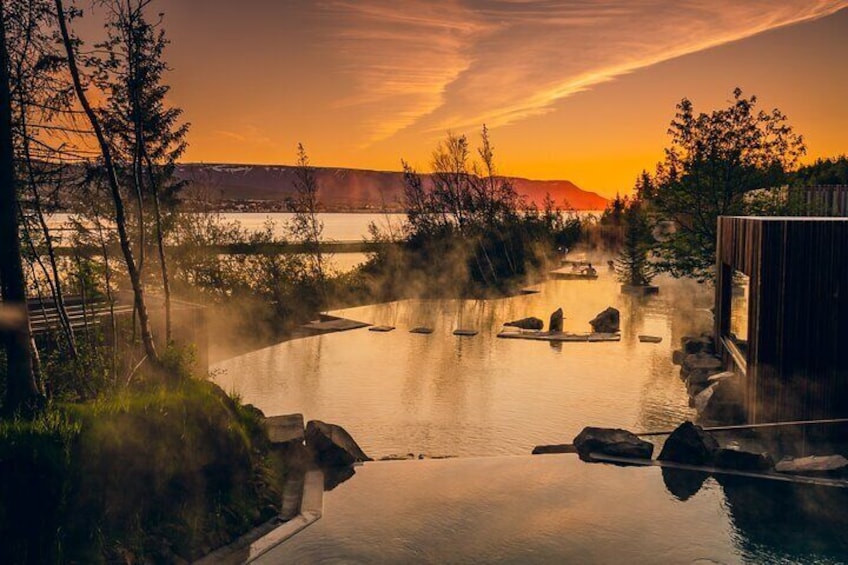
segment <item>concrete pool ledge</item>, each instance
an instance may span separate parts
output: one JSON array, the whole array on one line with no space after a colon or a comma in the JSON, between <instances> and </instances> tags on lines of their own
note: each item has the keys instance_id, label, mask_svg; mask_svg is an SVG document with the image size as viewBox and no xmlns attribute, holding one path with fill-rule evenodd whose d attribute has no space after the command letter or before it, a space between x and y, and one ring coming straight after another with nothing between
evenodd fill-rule
<instances>
[{"instance_id":1,"label":"concrete pool ledge","mask_svg":"<svg viewBox=\"0 0 848 565\"><path fill-rule=\"evenodd\" d=\"M216 550L194 563L201 565L225 565L253 562L320 519L323 515L324 474L320 469L313 469L305 473L303 492L299 515L277 526L278 517L254 529L232 543Z\"/></svg>"}]
</instances>

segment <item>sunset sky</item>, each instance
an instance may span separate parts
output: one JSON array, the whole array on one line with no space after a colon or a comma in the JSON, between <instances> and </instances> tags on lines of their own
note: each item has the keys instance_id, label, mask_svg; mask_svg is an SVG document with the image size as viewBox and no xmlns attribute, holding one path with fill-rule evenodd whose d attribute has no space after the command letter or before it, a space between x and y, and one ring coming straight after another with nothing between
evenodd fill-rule
<instances>
[{"instance_id":1,"label":"sunset sky","mask_svg":"<svg viewBox=\"0 0 848 565\"><path fill-rule=\"evenodd\" d=\"M192 127L186 161L291 164L298 140L304 143L314 165L397 170L402 157L426 171L433 147L447 130L470 134L475 142L481 123L489 125L502 174L544 179L566 179L607 196L629 190L641 168L651 169L662 154L675 104L686 95L700 112L726 105L735 86L758 96L764 108L780 107L807 141L810 158L848 153L848 0L605 0L454 0L159 0L152 9L165 12L166 29L172 41L168 54L173 103L183 107Z\"/></svg>"}]
</instances>

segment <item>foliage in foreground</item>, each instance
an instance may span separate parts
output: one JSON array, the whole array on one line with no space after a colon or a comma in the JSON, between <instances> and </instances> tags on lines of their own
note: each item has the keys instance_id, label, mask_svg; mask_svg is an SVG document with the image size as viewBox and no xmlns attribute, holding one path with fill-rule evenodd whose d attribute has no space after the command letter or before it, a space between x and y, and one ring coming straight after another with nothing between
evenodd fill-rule
<instances>
[{"instance_id":1,"label":"foliage in foreground","mask_svg":"<svg viewBox=\"0 0 848 565\"><path fill-rule=\"evenodd\" d=\"M675 228L656 244L660 268L674 276L689 276L701 281L713 277L718 216L746 214L745 196L749 191L783 184L805 150L802 137L794 132L785 115L776 109L769 112L757 110L757 96L743 97L741 89L736 89L729 107L696 115L692 102L684 98L677 107L677 113L670 126L671 144L665 151L665 160L658 165L649 199L661 220L673 221Z\"/></svg>"},{"instance_id":2,"label":"foliage in foreground","mask_svg":"<svg viewBox=\"0 0 848 565\"><path fill-rule=\"evenodd\" d=\"M283 477L280 468L272 464L267 441L256 411L238 404L210 382L187 379L175 387L144 385L110 398L82 404L54 406L33 422L15 421L0 423L0 530L2 562L46 561L106 562L122 561L172 562L178 558L192 560L277 513Z\"/></svg>"}]
</instances>

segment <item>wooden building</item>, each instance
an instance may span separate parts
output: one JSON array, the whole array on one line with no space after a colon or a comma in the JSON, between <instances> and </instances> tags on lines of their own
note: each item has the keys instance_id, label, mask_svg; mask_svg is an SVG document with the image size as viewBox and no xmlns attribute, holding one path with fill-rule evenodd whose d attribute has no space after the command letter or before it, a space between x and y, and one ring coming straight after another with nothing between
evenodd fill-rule
<instances>
[{"instance_id":1,"label":"wooden building","mask_svg":"<svg viewBox=\"0 0 848 565\"><path fill-rule=\"evenodd\" d=\"M716 345L730 368L745 376L745 407L749 423L848 417L848 218L791 217L721 217L718 221L716 298L715 310ZM748 287L740 293L740 281L746 281ZM738 334L732 331L734 326L743 328Z\"/></svg>"}]
</instances>

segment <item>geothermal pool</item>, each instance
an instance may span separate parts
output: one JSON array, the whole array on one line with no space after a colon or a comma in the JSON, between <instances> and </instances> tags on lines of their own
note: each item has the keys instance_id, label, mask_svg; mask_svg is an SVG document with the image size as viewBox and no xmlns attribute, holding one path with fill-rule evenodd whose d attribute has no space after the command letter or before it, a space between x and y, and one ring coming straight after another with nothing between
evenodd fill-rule
<instances>
[{"instance_id":1,"label":"geothermal pool","mask_svg":"<svg viewBox=\"0 0 848 565\"><path fill-rule=\"evenodd\" d=\"M409 300L337 311L334 315L398 328L391 333L376 333L363 329L290 341L220 363L215 368L215 381L271 415L295 412L345 426L372 458L410 453L459 458L369 462L357 468L355 476L324 494L324 515L319 521L259 559L261 563L768 563L848 563L848 490L706 475L659 468L629 468L581 462L576 455L527 456L534 445L568 442L586 425L623 427L636 431L667 430L694 416L676 367L671 364L671 352L684 334L710 329L710 291L692 283L659 279L660 295L647 297L623 296L611 273L603 272L597 281L547 281L535 287L540 293L486 301L450 300ZM565 331L589 331L588 320L611 304L622 311L622 341L610 343L548 343L495 338L504 322L532 315L545 319L558 307L565 309ZM456 337L451 333L458 328L479 330L477 337ZM639 343L640 333L663 338L660 344ZM409 334L414 326L432 326L431 335Z\"/></svg>"},{"instance_id":2,"label":"geothermal pool","mask_svg":"<svg viewBox=\"0 0 848 565\"><path fill-rule=\"evenodd\" d=\"M794 486L775 482L706 477L692 472L655 468L624 468L611 465L582 463L574 454L367 463L357 469L355 477L324 495L324 515L319 521L259 559L258 563L553 563L697 564L706 565L738 563L799 564L832 564L848 562L846 489Z\"/></svg>"},{"instance_id":3,"label":"geothermal pool","mask_svg":"<svg viewBox=\"0 0 848 565\"><path fill-rule=\"evenodd\" d=\"M392 333L376 333L364 329L288 341L214 365L214 381L271 415L302 412L306 419L319 419L345 426L372 458L411 453L435 456L479 456L528 454L535 444L569 442L585 425L614 426L639 431L666 430L694 416L676 367L671 364L671 351L685 333L710 329L711 292L695 284L662 279L660 295L645 297L622 295L612 273L603 270L596 281L546 281L534 287L539 293L492 300L409 300L341 310L332 314L378 325L397 326ZM611 343L550 343L495 338L505 322L530 315L545 319L559 306L565 311L565 331L589 331L588 321L609 305L621 310L622 341ZM458 337L451 334L457 328L479 330L477 337ZM426 325L435 329L431 335L409 334L409 328ZM639 343L639 333L662 337L660 344Z\"/></svg>"}]
</instances>

